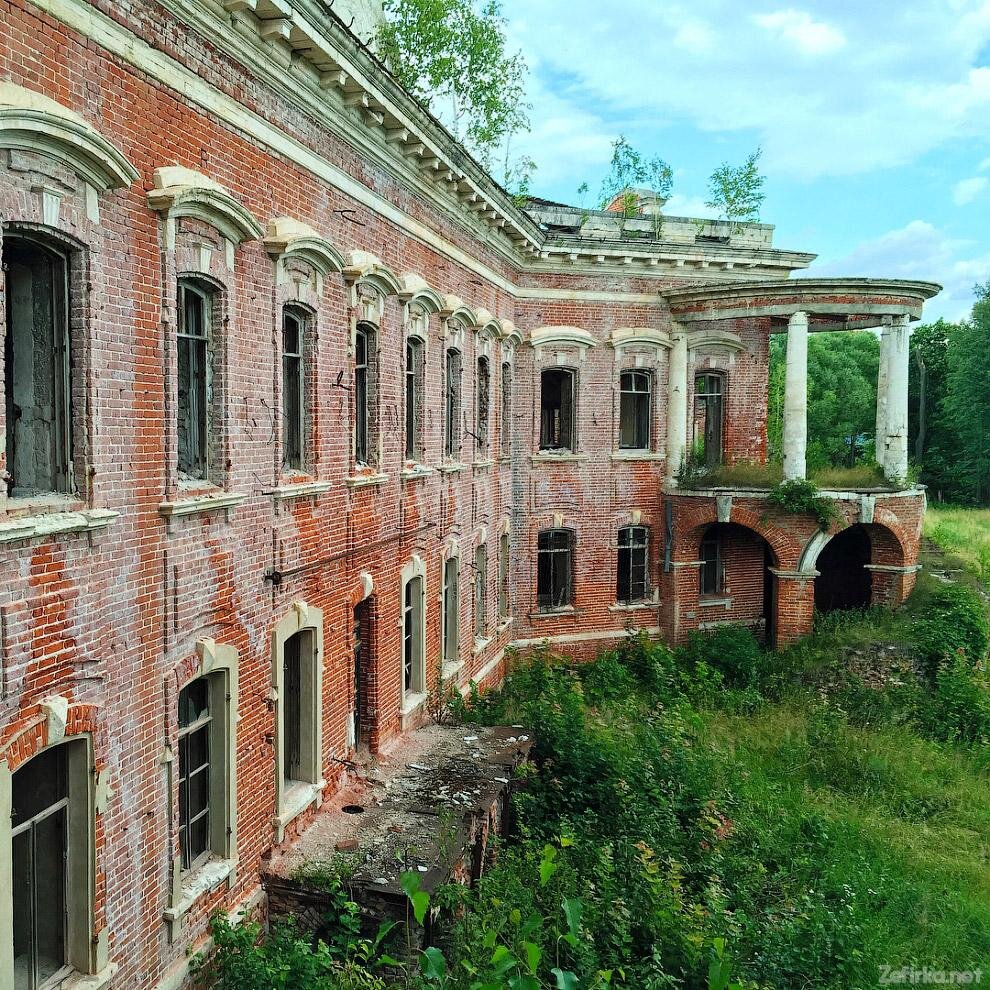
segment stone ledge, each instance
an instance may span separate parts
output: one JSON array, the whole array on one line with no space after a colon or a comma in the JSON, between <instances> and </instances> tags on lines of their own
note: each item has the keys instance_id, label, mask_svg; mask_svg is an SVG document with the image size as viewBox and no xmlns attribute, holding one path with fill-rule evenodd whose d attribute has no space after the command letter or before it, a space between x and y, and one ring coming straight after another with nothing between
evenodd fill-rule
<instances>
[{"instance_id":1,"label":"stone ledge","mask_svg":"<svg viewBox=\"0 0 990 990\"><path fill-rule=\"evenodd\" d=\"M590 458L588 454L575 453L571 452L558 454L549 452L542 452L544 453L531 454L530 459L533 465L569 464L587 461Z\"/></svg>"},{"instance_id":2,"label":"stone ledge","mask_svg":"<svg viewBox=\"0 0 990 990\"><path fill-rule=\"evenodd\" d=\"M649 451L620 451L611 453L611 461L616 462L662 462L666 460L665 453Z\"/></svg>"},{"instance_id":3,"label":"stone ledge","mask_svg":"<svg viewBox=\"0 0 990 990\"><path fill-rule=\"evenodd\" d=\"M219 887L234 875L237 865L237 859L211 859L195 870L182 883L180 900L165 909L163 913L164 919L174 928L199 898Z\"/></svg>"},{"instance_id":4,"label":"stone ledge","mask_svg":"<svg viewBox=\"0 0 990 990\"><path fill-rule=\"evenodd\" d=\"M380 473L367 473L369 474L352 475L345 479L345 483L351 490L366 487L375 487L383 485L387 483L389 479L388 475Z\"/></svg>"},{"instance_id":5,"label":"stone ledge","mask_svg":"<svg viewBox=\"0 0 990 990\"><path fill-rule=\"evenodd\" d=\"M0 544L19 540L80 532L90 532L108 527L120 514L112 510L100 509L88 509L75 512L59 512L21 517L5 522L0 522Z\"/></svg>"},{"instance_id":6,"label":"stone ledge","mask_svg":"<svg viewBox=\"0 0 990 990\"><path fill-rule=\"evenodd\" d=\"M219 492L180 498L170 501L165 501L159 504L159 513L167 520L193 515L232 509L246 501L248 494L233 492Z\"/></svg>"},{"instance_id":7,"label":"stone ledge","mask_svg":"<svg viewBox=\"0 0 990 990\"><path fill-rule=\"evenodd\" d=\"M299 782L282 796L282 809L272 818L278 844L283 841L286 827L315 802L319 807L322 803L323 791L327 784L326 780L322 779L315 783Z\"/></svg>"},{"instance_id":8,"label":"stone ledge","mask_svg":"<svg viewBox=\"0 0 990 990\"><path fill-rule=\"evenodd\" d=\"M640 611L644 611L657 608L659 604L658 600L652 599L648 600L628 603L617 602L609 605L608 610L614 613L623 613Z\"/></svg>"},{"instance_id":9,"label":"stone ledge","mask_svg":"<svg viewBox=\"0 0 990 990\"><path fill-rule=\"evenodd\" d=\"M466 469L466 464L459 462L447 462L437 466L437 471L443 474L454 474L462 472Z\"/></svg>"},{"instance_id":10,"label":"stone ledge","mask_svg":"<svg viewBox=\"0 0 990 990\"><path fill-rule=\"evenodd\" d=\"M426 465L417 463L411 466L408 466L401 471L401 478L405 481L414 481L424 479L433 476L435 473L434 469Z\"/></svg>"},{"instance_id":11,"label":"stone ledge","mask_svg":"<svg viewBox=\"0 0 990 990\"><path fill-rule=\"evenodd\" d=\"M113 978L119 966L115 963L111 963L95 974L85 974L74 972L63 978L58 984L58 990L107 990L111 987Z\"/></svg>"},{"instance_id":12,"label":"stone ledge","mask_svg":"<svg viewBox=\"0 0 990 990\"><path fill-rule=\"evenodd\" d=\"M306 497L317 496L331 490L333 486L332 482L318 481L310 481L286 484L277 486L272 493L273 501L278 502Z\"/></svg>"}]
</instances>

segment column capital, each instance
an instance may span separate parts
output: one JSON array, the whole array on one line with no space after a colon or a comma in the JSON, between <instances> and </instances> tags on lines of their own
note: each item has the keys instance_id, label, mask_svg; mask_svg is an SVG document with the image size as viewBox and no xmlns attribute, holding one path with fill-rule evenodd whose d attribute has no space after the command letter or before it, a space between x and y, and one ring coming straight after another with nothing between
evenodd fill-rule
<instances>
[{"instance_id":1,"label":"column capital","mask_svg":"<svg viewBox=\"0 0 990 990\"><path fill-rule=\"evenodd\" d=\"M788 327L802 325L807 326L809 322L809 317L807 312L798 310L791 314L788 320Z\"/></svg>"}]
</instances>

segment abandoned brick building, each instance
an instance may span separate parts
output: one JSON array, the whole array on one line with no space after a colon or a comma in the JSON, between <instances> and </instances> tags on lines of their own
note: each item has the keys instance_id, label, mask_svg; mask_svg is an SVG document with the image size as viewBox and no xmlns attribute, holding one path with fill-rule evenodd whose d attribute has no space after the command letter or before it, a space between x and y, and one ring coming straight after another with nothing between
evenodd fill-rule
<instances>
[{"instance_id":1,"label":"abandoned brick building","mask_svg":"<svg viewBox=\"0 0 990 990\"><path fill-rule=\"evenodd\" d=\"M382 751L427 718L427 697L441 679L459 688L497 683L507 649L549 640L580 656L613 643L631 627L678 642L694 629L745 623L769 642L786 642L808 630L815 602L899 602L913 584L925 493L905 483L908 327L939 287L923 282L788 277L813 257L773 247L771 226L589 213L537 200L523 211L391 77L323 0L0 0L0 325L4 337L0 521L0 987L181 988L214 909L262 904L258 874L272 849L293 843L343 781L346 760ZM825 534L813 518L771 508L767 492L678 484L689 451L726 463L765 460L769 336L786 333L785 477L805 475L807 333L881 327L877 447L889 486L833 493L844 521Z\"/></svg>"}]
</instances>

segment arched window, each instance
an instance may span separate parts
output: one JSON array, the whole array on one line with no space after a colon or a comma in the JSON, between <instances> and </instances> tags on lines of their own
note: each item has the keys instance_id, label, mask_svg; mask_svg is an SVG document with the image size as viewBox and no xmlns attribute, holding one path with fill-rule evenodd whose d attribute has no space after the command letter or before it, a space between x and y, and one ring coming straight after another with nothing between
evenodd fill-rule
<instances>
[{"instance_id":1,"label":"arched window","mask_svg":"<svg viewBox=\"0 0 990 990\"><path fill-rule=\"evenodd\" d=\"M476 450L479 456L484 455L489 445L490 398L491 383L490 366L487 357L482 356L477 359L476 381Z\"/></svg>"},{"instance_id":2,"label":"arched window","mask_svg":"<svg viewBox=\"0 0 990 990\"><path fill-rule=\"evenodd\" d=\"M650 593L649 570L649 531L646 527L632 526L619 529L618 538L616 599L618 603L629 604L646 600Z\"/></svg>"},{"instance_id":3,"label":"arched window","mask_svg":"<svg viewBox=\"0 0 990 990\"><path fill-rule=\"evenodd\" d=\"M409 338L406 343L405 394L405 460L410 461L420 461L422 457L421 443L422 429L423 357L423 342L417 338Z\"/></svg>"},{"instance_id":4,"label":"arched window","mask_svg":"<svg viewBox=\"0 0 990 990\"><path fill-rule=\"evenodd\" d=\"M723 456L724 412L724 376L719 373L705 373L695 376L695 387L694 445L697 458L706 466L713 467L721 464Z\"/></svg>"},{"instance_id":5,"label":"arched window","mask_svg":"<svg viewBox=\"0 0 990 990\"><path fill-rule=\"evenodd\" d=\"M547 451L573 451L575 447L574 413L575 397L574 393L575 377L574 372L568 369L554 368L545 370L541 373L541 422L540 449Z\"/></svg>"},{"instance_id":6,"label":"arched window","mask_svg":"<svg viewBox=\"0 0 990 990\"><path fill-rule=\"evenodd\" d=\"M445 412L445 450L448 458L455 458L460 454L461 434L461 353L457 350L451 347L446 353Z\"/></svg>"},{"instance_id":7,"label":"arched window","mask_svg":"<svg viewBox=\"0 0 990 990\"><path fill-rule=\"evenodd\" d=\"M648 450L651 445L651 411L652 377L649 371L631 370L620 373L620 449L635 450Z\"/></svg>"},{"instance_id":8,"label":"arched window","mask_svg":"<svg viewBox=\"0 0 990 990\"><path fill-rule=\"evenodd\" d=\"M565 608L573 603L573 547L574 541L572 531L564 529L552 529L539 532L538 538L537 594L538 606L541 610L549 611Z\"/></svg>"},{"instance_id":9,"label":"arched window","mask_svg":"<svg viewBox=\"0 0 990 990\"><path fill-rule=\"evenodd\" d=\"M217 451L210 452L214 426L222 420L214 406L217 397L214 382L215 360L214 311L216 303L216 291L209 283L193 278L181 278L178 285L177 370L177 468L181 474L193 479L208 480L219 459Z\"/></svg>"},{"instance_id":10,"label":"arched window","mask_svg":"<svg viewBox=\"0 0 990 990\"><path fill-rule=\"evenodd\" d=\"M283 464L287 469L302 470L305 466L305 443L307 404L308 399L305 380L304 350L309 319L309 314L299 307L288 305L283 308L282 349L283 451Z\"/></svg>"},{"instance_id":11,"label":"arched window","mask_svg":"<svg viewBox=\"0 0 990 990\"><path fill-rule=\"evenodd\" d=\"M291 799L290 791L299 783L316 783L321 777L320 759L316 743L318 737L316 719L318 711L316 693L319 689L318 667L315 652L315 637L313 629L303 629L287 638L282 647L282 680L280 696L282 704L282 733L281 758L283 789L282 794L283 803Z\"/></svg>"},{"instance_id":12,"label":"arched window","mask_svg":"<svg viewBox=\"0 0 990 990\"><path fill-rule=\"evenodd\" d=\"M375 328L368 324L360 324L356 330L355 349L354 408L355 412L355 458L358 464L371 465L375 463L377 451L377 419L376 415L377 357Z\"/></svg>"},{"instance_id":13,"label":"arched window","mask_svg":"<svg viewBox=\"0 0 990 990\"><path fill-rule=\"evenodd\" d=\"M72 397L69 316L71 310L69 256L39 240L4 231L2 258L5 274L4 390L6 410L6 446L9 495L15 496L49 492L71 493L75 487L73 472Z\"/></svg>"}]
</instances>

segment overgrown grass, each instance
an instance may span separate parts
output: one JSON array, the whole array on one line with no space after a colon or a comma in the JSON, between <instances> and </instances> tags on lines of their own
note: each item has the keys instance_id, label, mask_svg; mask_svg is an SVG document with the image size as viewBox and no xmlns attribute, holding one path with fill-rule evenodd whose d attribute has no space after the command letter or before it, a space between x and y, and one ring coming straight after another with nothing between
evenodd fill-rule
<instances>
[{"instance_id":1,"label":"overgrown grass","mask_svg":"<svg viewBox=\"0 0 990 990\"><path fill-rule=\"evenodd\" d=\"M969 508L929 505L924 524L925 535L941 548L959 558L967 569L985 584L990 587L990 508Z\"/></svg>"},{"instance_id":2,"label":"overgrown grass","mask_svg":"<svg viewBox=\"0 0 990 990\"><path fill-rule=\"evenodd\" d=\"M680 480L683 487L695 489L717 487L770 489L782 482L782 464L773 462L762 464L751 462L738 462L730 465L721 465L708 469L689 472ZM827 467L809 471L809 478L818 488L835 490L888 489L892 487L883 475L878 466L870 464L862 464L852 467Z\"/></svg>"},{"instance_id":3,"label":"overgrown grass","mask_svg":"<svg viewBox=\"0 0 990 990\"><path fill-rule=\"evenodd\" d=\"M828 467L810 471L809 477L819 488L837 490L859 490L873 488L888 489L892 487L876 464L860 464L852 467Z\"/></svg>"}]
</instances>

